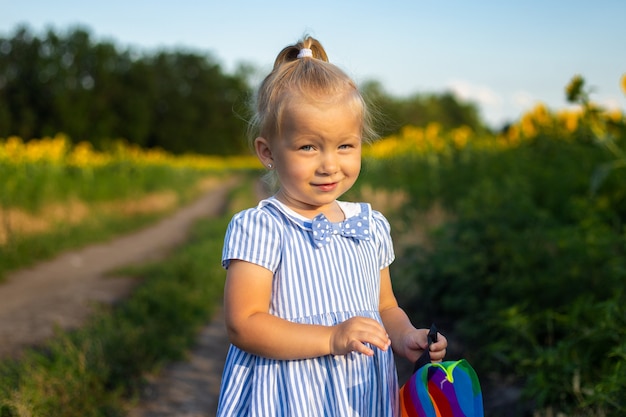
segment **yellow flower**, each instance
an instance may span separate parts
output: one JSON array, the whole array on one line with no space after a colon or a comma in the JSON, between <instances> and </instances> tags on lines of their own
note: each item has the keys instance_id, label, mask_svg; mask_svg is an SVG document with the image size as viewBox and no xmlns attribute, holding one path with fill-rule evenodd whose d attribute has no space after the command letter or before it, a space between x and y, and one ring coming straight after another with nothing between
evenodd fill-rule
<instances>
[{"instance_id":1,"label":"yellow flower","mask_svg":"<svg viewBox=\"0 0 626 417\"><path fill-rule=\"evenodd\" d=\"M469 139L473 133L471 128L467 126L462 126L455 129L451 132L452 136L452 140L455 146L459 149L464 148L468 142Z\"/></svg>"},{"instance_id":2,"label":"yellow flower","mask_svg":"<svg viewBox=\"0 0 626 417\"><path fill-rule=\"evenodd\" d=\"M551 116L547 108L544 103L538 103L532 111L531 116L533 120L537 122L539 126L545 127L550 125L551 121Z\"/></svg>"},{"instance_id":3,"label":"yellow flower","mask_svg":"<svg viewBox=\"0 0 626 417\"><path fill-rule=\"evenodd\" d=\"M626 95L626 73L624 73L621 78L621 88L624 94Z\"/></svg>"},{"instance_id":4,"label":"yellow flower","mask_svg":"<svg viewBox=\"0 0 626 417\"><path fill-rule=\"evenodd\" d=\"M439 140L439 136L441 129L441 125L437 123L431 122L426 126L425 135L427 140L431 142L436 142L438 138Z\"/></svg>"},{"instance_id":5,"label":"yellow flower","mask_svg":"<svg viewBox=\"0 0 626 417\"><path fill-rule=\"evenodd\" d=\"M25 146L21 138L16 136L11 136L5 141L3 154L7 161L13 164L20 164L24 158L25 154Z\"/></svg>"},{"instance_id":6,"label":"yellow flower","mask_svg":"<svg viewBox=\"0 0 626 417\"><path fill-rule=\"evenodd\" d=\"M536 136L538 132L534 124L533 119L532 113L527 113L522 116L521 123L521 130L524 137L528 138L532 138Z\"/></svg>"},{"instance_id":7,"label":"yellow flower","mask_svg":"<svg viewBox=\"0 0 626 417\"><path fill-rule=\"evenodd\" d=\"M106 165L111 159L109 155L95 151L90 142L81 142L76 145L72 151L68 156L68 164L74 166L81 168L92 168Z\"/></svg>"},{"instance_id":8,"label":"yellow flower","mask_svg":"<svg viewBox=\"0 0 626 417\"><path fill-rule=\"evenodd\" d=\"M579 122L581 115L579 111L569 110L566 110L559 112L557 116L561 124L565 129L569 133L573 133L578 127Z\"/></svg>"},{"instance_id":9,"label":"yellow flower","mask_svg":"<svg viewBox=\"0 0 626 417\"><path fill-rule=\"evenodd\" d=\"M620 109L614 109L610 110L606 110L606 118L611 121L617 123L621 122L623 120L624 116Z\"/></svg>"}]
</instances>

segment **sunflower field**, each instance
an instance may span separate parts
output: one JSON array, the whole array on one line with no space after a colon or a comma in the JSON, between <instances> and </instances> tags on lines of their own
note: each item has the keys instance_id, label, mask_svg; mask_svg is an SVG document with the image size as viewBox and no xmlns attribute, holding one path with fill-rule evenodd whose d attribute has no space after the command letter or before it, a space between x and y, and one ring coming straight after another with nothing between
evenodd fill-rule
<instances>
[{"instance_id":1,"label":"sunflower field","mask_svg":"<svg viewBox=\"0 0 626 417\"><path fill-rule=\"evenodd\" d=\"M590 100L582 78L575 77L565 91L574 105L571 110L554 112L541 104L520 118L518 122L499 134L478 136L464 128L443 132L436 124L424 128L406 127L398 134L374 144L367 150L363 178L369 189L383 189L404 195L402 208L394 211L391 223L397 237L407 233L417 235L414 224L426 221L428 236L403 248L391 270L400 304L406 306L413 320L427 327L432 320L450 334L450 355L466 357L475 365L487 391L501 387L518 388L521 394L515 406L493 411L488 415L587 416L617 416L626 415L626 263L626 119L620 111L606 111ZM626 74L621 82L626 95ZM435 212L437 217L422 215Z\"/></svg>"}]
</instances>

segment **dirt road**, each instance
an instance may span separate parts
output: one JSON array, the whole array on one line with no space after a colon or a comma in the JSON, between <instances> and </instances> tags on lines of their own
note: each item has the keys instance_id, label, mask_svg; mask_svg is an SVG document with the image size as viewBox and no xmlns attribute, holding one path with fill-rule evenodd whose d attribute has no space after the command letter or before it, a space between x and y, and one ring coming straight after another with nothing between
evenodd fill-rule
<instances>
[{"instance_id":1,"label":"dirt road","mask_svg":"<svg viewBox=\"0 0 626 417\"><path fill-rule=\"evenodd\" d=\"M16 357L26 347L36 345L53 335L55 325L65 330L75 328L86 321L95 303L109 303L124 297L130 293L137 281L131 277L107 276L107 273L120 267L162 258L173 248L184 242L190 227L199 218L217 215L223 208L225 198L232 183L222 184L213 187L195 202L156 224L140 231L103 243L91 245L82 249L65 253L49 261L9 274L6 281L0 285L0 357ZM179 416L213 416L215 410L220 377L227 346L225 332L219 314L202 332L196 349L190 353L189 362L174 365L164 370L161 377L155 378L146 391L146 397L130 415L134 417Z\"/></svg>"}]
</instances>

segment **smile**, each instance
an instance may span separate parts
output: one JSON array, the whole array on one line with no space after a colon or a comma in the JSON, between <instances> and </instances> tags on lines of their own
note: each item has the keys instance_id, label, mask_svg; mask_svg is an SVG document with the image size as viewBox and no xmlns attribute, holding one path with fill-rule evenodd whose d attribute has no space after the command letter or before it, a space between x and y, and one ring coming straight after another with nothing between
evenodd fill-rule
<instances>
[{"instance_id":1,"label":"smile","mask_svg":"<svg viewBox=\"0 0 626 417\"><path fill-rule=\"evenodd\" d=\"M335 183L322 184L318 184L314 185L314 186L322 191L326 191L325 192L334 190L337 186L338 183L334 182Z\"/></svg>"}]
</instances>

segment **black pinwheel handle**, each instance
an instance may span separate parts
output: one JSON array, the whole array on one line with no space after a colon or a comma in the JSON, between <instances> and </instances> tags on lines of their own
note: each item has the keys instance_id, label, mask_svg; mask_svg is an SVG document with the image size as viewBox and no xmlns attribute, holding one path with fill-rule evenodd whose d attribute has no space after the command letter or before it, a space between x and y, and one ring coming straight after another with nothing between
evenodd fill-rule
<instances>
[{"instance_id":1,"label":"black pinwheel handle","mask_svg":"<svg viewBox=\"0 0 626 417\"><path fill-rule=\"evenodd\" d=\"M430 353L430 348L431 344L437 342L437 337L438 331L436 325L433 323L431 326L427 336L428 342L428 346L421 355L415 363L414 372L423 366L431 362Z\"/></svg>"}]
</instances>

